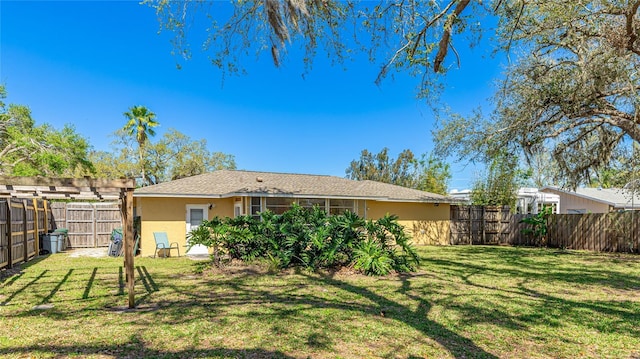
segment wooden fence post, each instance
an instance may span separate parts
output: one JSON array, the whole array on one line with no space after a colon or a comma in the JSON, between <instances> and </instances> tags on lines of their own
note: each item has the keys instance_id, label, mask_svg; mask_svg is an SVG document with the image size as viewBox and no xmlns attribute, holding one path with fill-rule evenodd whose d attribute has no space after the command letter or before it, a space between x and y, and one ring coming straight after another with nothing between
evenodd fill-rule
<instances>
[{"instance_id":1,"label":"wooden fence post","mask_svg":"<svg viewBox=\"0 0 640 359\"><path fill-rule=\"evenodd\" d=\"M49 225L50 226L49 220L50 222L48 211L48 202L47 200L43 200L43 206L44 214L43 212L44 220L44 231L45 233L49 233L50 231Z\"/></svg>"},{"instance_id":2,"label":"wooden fence post","mask_svg":"<svg viewBox=\"0 0 640 359\"><path fill-rule=\"evenodd\" d=\"M34 240L35 238L34 247L36 257L38 255L40 251L39 244L39 212L38 201L35 197L32 201L33 202L34 212Z\"/></svg>"},{"instance_id":3,"label":"wooden fence post","mask_svg":"<svg viewBox=\"0 0 640 359\"><path fill-rule=\"evenodd\" d=\"M26 200L22 200L23 220L23 246L24 262L26 263L28 260L28 240L27 236L28 232L27 223Z\"/></svg>"},{"instance_id":4,"label":"wooden fence post","mask_svg":"<svg viewBox=\"0 0 640 359\"><path fill-rule=\"evenodd\" d=\"M11 198L8 198L6 202L7 210L7 226L8 260L8 268L12 268L13 266L13 246L12 225L11 206L10 204Z\"/></svg>"},{"instance_id":5,"label":"wooden fence post","mask_svg":"<svg viewBox=\"0 0 640 359\"><path fill-rule=\"evenodd\" d=\"M134 271L134 257L133 248L134 244L133 231L133 189L127 189L123 200L124 208L123 212L124 226L123 230L125 251L125 265L127 281L128 299L128 304L129 308L135 308Z\"/></svg>"},{"instance_id":6,"label":"wooden fence post","mask_svg":"<svg viewBox=\"0 0 640 359\"><path fill-rule=\"evenodd\" d=\"M473 227L472 222L473 224L472 217L472 206L467 206L466 209L467 209L469 221L468 222L468 229L469 237L468 235L469 244L472 245L473 243Z\"/></svg>"}]
</instances>

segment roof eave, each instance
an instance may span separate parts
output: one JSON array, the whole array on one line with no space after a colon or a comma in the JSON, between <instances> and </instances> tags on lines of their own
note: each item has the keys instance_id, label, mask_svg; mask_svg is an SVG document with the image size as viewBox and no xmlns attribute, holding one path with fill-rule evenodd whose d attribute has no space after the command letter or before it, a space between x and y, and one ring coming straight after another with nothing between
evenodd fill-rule
<instances>
[{"instance_id":1,"label":"roof eave","mask_svg":"<svg viewBox=\"0 0 640 359\"><path fill-rule=\"evenodd\" d=\"M553 190L567 194L575 196L580 198L589 200L597 202L611 206L615 206L618 205L614 202L609 201L596 198L587 195L581 194L580 194L574 191L568 191L555 187L546 186L546 187L541 188L541 190L548 189Z\"/></svg>"},{"instance_id":2,"label":"roof eave","mask_svg":"<svg viewBox=\"0 0 640 359\"><path fill-rule=\"evenodd\" d=\"M279 197L304 198L343 199L366 200L371 200L385 202L400 202L423 203L455 203L456 201L447 198L439 199L434 198L424 199L404 199L384 197L364 196L330 195L304 194L263 193L254 193L238 192L223 194L185 194L163 193L134 193L134 197L139 198L207 198L218 199L234 197L241 197L245 196L254 197Z\"/></svg>"},{"instance_id":3,"label":"roof eave","mask_svg":"<svg viewBox=\"0 0 640 359\"><path fill-rule=\"evenodd\" d=\"M142 198L225 198L227 197L216 194L185 194L163 193L134 193L133 197Z\"/></svg>"}]
</instances>

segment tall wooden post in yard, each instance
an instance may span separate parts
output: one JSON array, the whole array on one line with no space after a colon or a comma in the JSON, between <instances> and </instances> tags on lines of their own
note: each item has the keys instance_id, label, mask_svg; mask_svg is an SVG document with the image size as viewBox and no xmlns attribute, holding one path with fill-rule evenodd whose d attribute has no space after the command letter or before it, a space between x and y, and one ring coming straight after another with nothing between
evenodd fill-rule
<instances>
[{"instance_id":1,"label":"tall wooden post in yard","mask_svg":"<svg viewBox=\"0 0 640 359\"><path fill-rule=\"evenodd\" d=\"M127 189L123 201L123 211L125 224L124 229L125 265L126 280L128 295L128 304L129 308L135 308L134 275L134 257L133 248L134 244L133 231L133 189Z\"/></svg>"}]
</instances>

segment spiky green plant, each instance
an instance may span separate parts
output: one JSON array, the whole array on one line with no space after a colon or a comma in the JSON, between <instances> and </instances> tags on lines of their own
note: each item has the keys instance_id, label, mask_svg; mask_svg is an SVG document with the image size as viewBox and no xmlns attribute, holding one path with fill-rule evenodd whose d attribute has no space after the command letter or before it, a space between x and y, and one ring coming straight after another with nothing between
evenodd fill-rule
<instances>
[{"instance_id":1,"label":"spiky green plant","mask_svg":"<svg viewBox=\"0 0 640 359\"><path fill-rule=\"evenodd\" d=\"M390 273L393 268L393 259L389 256L389 252L384 248L381 242L373 238L367 238L356 247L354 251L354 268L360 270L369 275L385 275Z\"/></svg>"}]
</instances>

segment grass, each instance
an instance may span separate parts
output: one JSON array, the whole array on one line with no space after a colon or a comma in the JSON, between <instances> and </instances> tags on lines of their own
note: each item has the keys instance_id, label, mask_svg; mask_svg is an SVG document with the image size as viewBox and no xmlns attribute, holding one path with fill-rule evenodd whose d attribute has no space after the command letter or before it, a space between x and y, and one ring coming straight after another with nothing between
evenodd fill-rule
<instances>
[{"instance_id":1,"label":"grass","mask_svg":"<svg viewBox=\"0 0 640 359\"><path fill-rule=\"evenodd\" d=\"M346 272L316 274L296 271L270 274L256 266L231 266L222 271L203 270L203 264L183 258L158 259L136 258L136 310L127 311L121 258L71 258L63 253L37 259L25 265L20 273L0 280L0 357L15 358L85 357L94 358L229 358L640 358L640 257L542 249L473 246L419 247L422 264L419 272L409 275L395 275L378 278L358 275Z\"/></svg>"}]
</instances>

